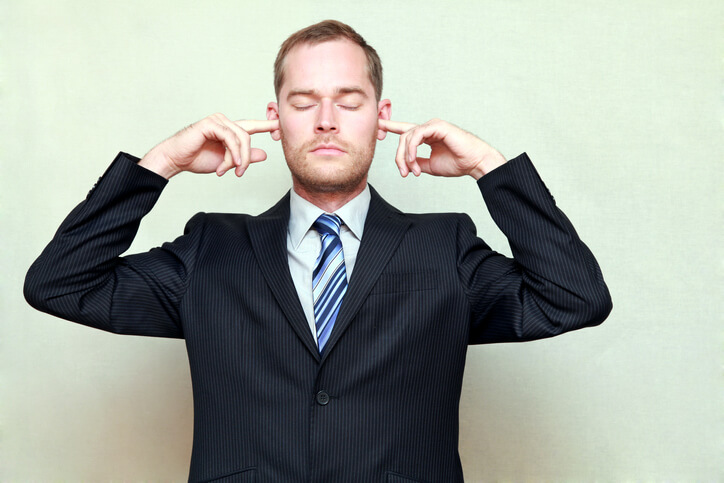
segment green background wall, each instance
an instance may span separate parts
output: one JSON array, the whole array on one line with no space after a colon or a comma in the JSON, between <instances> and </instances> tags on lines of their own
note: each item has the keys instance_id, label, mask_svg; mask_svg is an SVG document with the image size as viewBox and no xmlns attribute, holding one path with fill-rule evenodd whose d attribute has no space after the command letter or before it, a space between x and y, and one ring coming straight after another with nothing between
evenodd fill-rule
<instances>
[{"instance_id":1,"label":"green background wall","mask_svg":"<svg viewBox=\"0 0 724 483\"><path fill-rule=\"evenodd\" d=\"M120 149L141 156L151 147L186 125L218 110L231 118L262 118L272 95L272 62L279 45L292 31L329 17L351 23L380 53L386 70L384 96L393 100L393 119L420 123L437 116L474 132L510 158L526 150L559 203L598 258L614 300L614 312L603 326L529 344L472 347L469 351L461 408L460 449L467 481L714 481L724 479L721 463L724 446L724 366L722 221L722 115L724 3L713 1L565 1L395 2L323 1L257 2L233 1L3 1L0 7L0 245L1 481L178 481L186 479L192 431L191 387L183 341L113 336L32 311L21 296L24 273L66 215L84 196ZM173 179L153 212L146 219L131 251L145 250L180 235L186 220L199 211L263 212L291 186L280 145L263 135L254 140L269 152L269 161L252 167L244 178L184 175ZM508 254L507 243L490 219L471 179L400 178L393 163L396 135L379 144L370 181L389 201L405 211L465 211L473 217L484 240Z\"/></svg>"}]
</instances>

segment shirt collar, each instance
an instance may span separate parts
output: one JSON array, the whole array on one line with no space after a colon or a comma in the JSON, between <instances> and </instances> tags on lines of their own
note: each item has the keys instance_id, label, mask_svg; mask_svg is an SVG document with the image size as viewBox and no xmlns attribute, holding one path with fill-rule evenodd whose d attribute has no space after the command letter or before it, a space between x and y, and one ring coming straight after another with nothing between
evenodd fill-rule
<instances>
[{"instance_id":1,"label":"shirt collar","mask_svg":"<svg viewBox=\"0 0 724 483\"><path fill-rule=\"evenodd\" d=\"M290 214L288 230L294 247L297 248L308 231L316 220L325 211L298 195L292 188L290 194ZM371 196L368 184L361 193L333 213L338 216L354 235L357 239L361 241Z\"/></svg>"}]
</instances>

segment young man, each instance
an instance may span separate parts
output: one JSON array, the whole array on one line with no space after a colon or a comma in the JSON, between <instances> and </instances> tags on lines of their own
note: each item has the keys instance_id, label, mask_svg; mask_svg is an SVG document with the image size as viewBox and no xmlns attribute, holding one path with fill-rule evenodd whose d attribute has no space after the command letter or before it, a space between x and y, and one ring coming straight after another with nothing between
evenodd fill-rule
<instances>
[{"instance_id":1,"label":"young man","mask_svg":"<svg viewBox=\"0 0 724 483\"><path fill-rule=\"evenodd\" d=\"M347 25L328 20L293 34L282 46L275 65L276 102L268 103L266 121L231 121L219 113L195 123L152 149L141 161L121 153L84 202L71 213L27 275L25 293L32 306L64 318L117 333L186 338L192 377L195 415L190 481L463 481L458 451L458 408L467 344L539 339L602 322L612 308L597 262L553 201L525 154L508 162L484 141L446 122L435 120L419 125L390 121L391 102L381 99L382 71L376 52ZM183 236L147 253L120 257L132 242L141 219L152 207L168 179L183 171L243 175L250 163L263 161L267 154L251 146L251 136L265 132L281 142L294 184L289 194L263 215L200 214L191 219ZM515 260L496 254L475 235L475 228L467 215L410 215L389 206L366 182L376 143L390 132L401 135L395 161L402 175L473 176L477 181L493 218L510 240ZM431 145L430 158L416 156L418 145Z\"/></svg>"}]
</instances>

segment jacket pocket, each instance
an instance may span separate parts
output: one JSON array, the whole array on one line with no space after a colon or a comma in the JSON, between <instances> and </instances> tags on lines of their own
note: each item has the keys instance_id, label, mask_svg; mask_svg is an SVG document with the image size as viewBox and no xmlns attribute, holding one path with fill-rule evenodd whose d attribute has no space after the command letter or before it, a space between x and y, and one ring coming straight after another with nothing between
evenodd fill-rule
<instances>
[{"instance_id":1,"label":"jacket pocket","mask_svg":"<svg viewBox=\"0 0 724 483\"><path fill-rule=\"evenodd\" d=\"M433 270L427 270L415 272L396 272L382 273L372 289L371 293L381 293L385 294L418 291L429 290L433 290L437 288L439 284L439 274Z\"/></svg>"},{"instance_id":2,"label":"jacket pocket","mask_svg":"<svg viewBox=\"0 0 724 483\"><path fill-rule=\"evenodd\" d=\"M386 475L386 483L425 483L421 480L415 479L401 474L396 472L388 471Z\"/></svg>"},{"instance_id":3,"label":"jacket pocket","mask_svg":"<svg viewBox=\"0 0 724 483\"><path fill-rule=\"evenodd\" d=\"M218 477L211 478L211 479L204 480L200 483L241 483L256 482L256 467L250 467L241 470Z\"/></svg>"}]
</instances>

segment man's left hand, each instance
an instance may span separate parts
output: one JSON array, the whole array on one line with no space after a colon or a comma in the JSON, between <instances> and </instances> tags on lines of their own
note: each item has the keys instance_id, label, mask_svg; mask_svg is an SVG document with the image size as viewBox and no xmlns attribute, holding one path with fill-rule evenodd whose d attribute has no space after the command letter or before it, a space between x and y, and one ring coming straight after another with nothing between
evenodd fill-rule
<instances>
[{"instance_id":1,"label":"man's left hand","mask_svg":"<svg viewBox=\"0 0 724 483\"><path fill-rule=\"evenodd\" d=\"M411 172L416 176L425 173L437 176L453 177L469 175L477 179L505 163L506 159L497 151L485 142L467 131L442 120L434 119L420 125L380 119L379 124L380 129L400 135L399 143L395 160L401 175L405 177ZM430 158L417 157L417 147L427 143L431 148Z\"/></svg>"}]
</instances>

